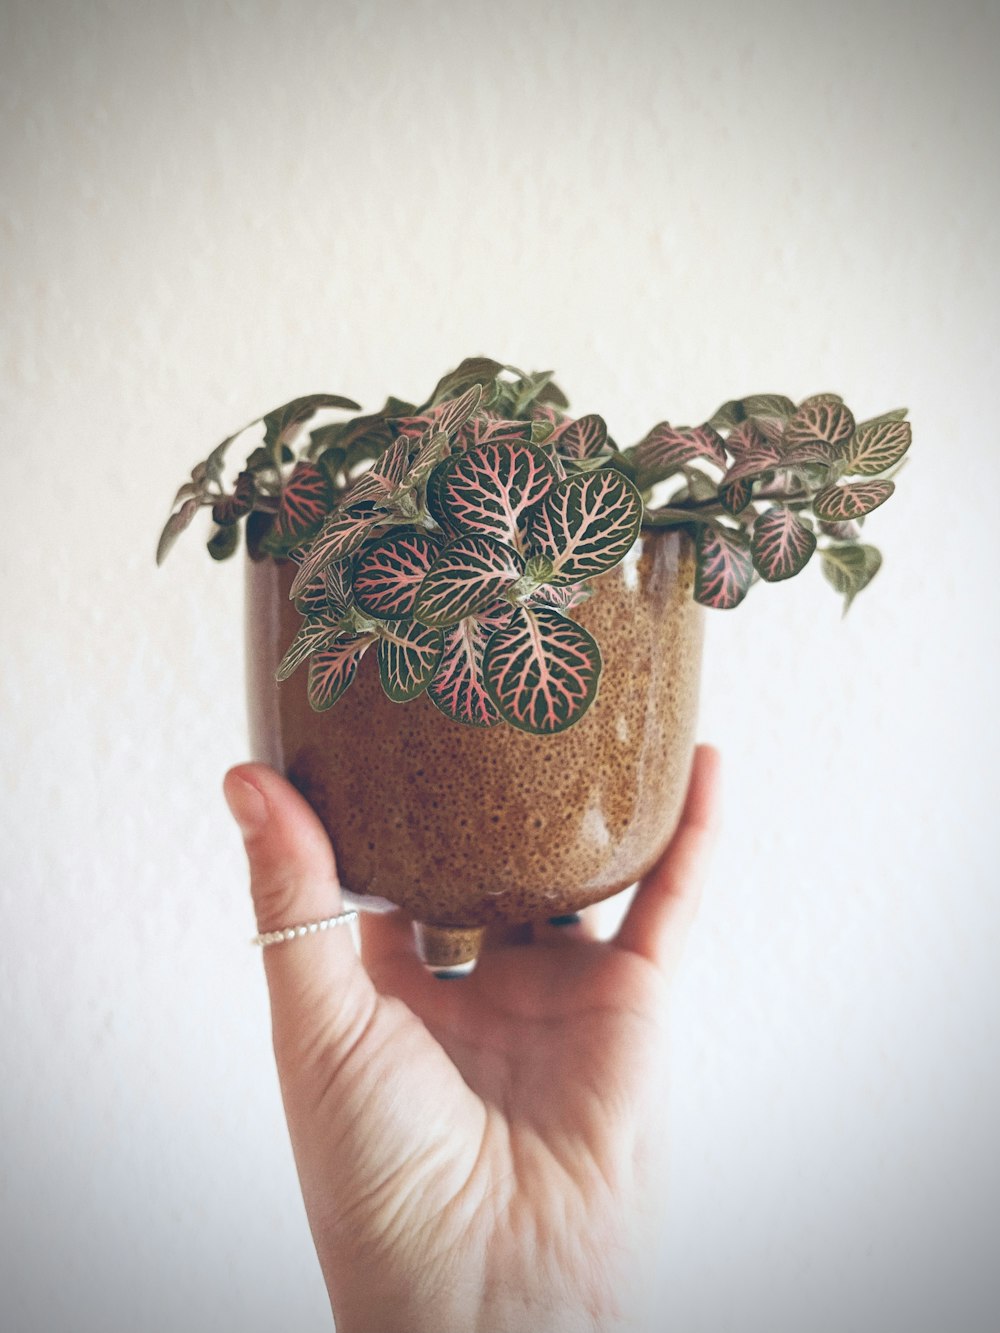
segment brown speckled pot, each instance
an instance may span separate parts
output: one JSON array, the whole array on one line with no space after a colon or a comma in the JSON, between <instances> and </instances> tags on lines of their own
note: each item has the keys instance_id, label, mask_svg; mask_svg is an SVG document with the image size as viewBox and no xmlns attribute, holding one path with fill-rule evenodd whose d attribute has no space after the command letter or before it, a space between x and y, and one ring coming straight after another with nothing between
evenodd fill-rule
<instances>
[{"instance_id":1,"label":"brown speckled pot","mask_svg":"<svg viewBox=\"0 0 1000 1333\"><path fill-rule=\"evenodd\" d=\"M702 610L693 600L694 561L690 542L681 533L645 531L622 566L594 581L594 595L572 614L596 636L605 662L598 697L581 722L555 737L535 737L502 724L488 730L463 726L443 716L425 695L408 704L391 703L381 691L374 651L364 655L352 687L327 713L317 714L307 704L305 667L279 688L272 674L301 621L287 595L295 566L269 559L247 562L246 631L250 734L253 755L285 773L316 809L331 836L342 882L352 893L388 899L413 915L424 960L439 967L474 960L484 926L493 922L523 922L571 912L614 894L640 877L656 861L676 826L691 760L700 672Z\"/></svg>"}]
</instances>

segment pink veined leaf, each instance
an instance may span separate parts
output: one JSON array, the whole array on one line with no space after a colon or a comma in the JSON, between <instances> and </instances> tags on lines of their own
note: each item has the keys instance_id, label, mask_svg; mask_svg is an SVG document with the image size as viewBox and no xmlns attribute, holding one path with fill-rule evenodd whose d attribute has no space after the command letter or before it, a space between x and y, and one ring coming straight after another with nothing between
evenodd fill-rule
<instances>
[{"instance_id":1,"label":"pink veined leaf","mask_svg":"<svg viewBox=\"0 0 1000 1333\"><path fill-rule=\"evenodd\" d=\"M326 711L338 700L354 679L361 658L374 639L373 634L344 637L330 648L314 653L310 661L308 684L308 697L311 707L316 711Z\"/></svg>"},{"instance_id":2,"label":"pink veined leaf","mask_svg":"<svg viewBox=\"0 0 1000 1333\"><path fill-rule=\"evenodd\" d=\"M295 607L303 616L329 613L339 616L345 615L351 601L351 574L352 562L349 558L334 563L315 576L295 599ZM295 563L301 563L302 555ZM299 554L293 551L292 558Z\"/></svg>"},{"instance_id":3,"label":"pink veined leaf","mask_svg":"<svg viewBox=\"0 0 1000 1333\"><path fill-rule=\"evenodd\" d=\"M747 540L743 533L703 524L699 532L696 545L696 564L695 600L703 605L718 609L731 609L743 600L750 586L753 575L753 561Z\"/></svg>"},{"instance_id":4,"label":"pink veined leaf","mask_svg":"<svg viewBox=\"0 0 1000 1333\"><path fill-rule=\"evenodd\" d=\"M427 479L425 490L425 498L427 510L440 528L446 539L450 540L459 535L459 528L452 519L446 507L442 494L446 478L458 461L458 456L447 457L433 468Z\"/></svg>"},{"instance_id":5,"label":"pink veined leaf","mask_svg":"<svg viewBox=\"0 0 1000 1333\"><path fill-rule=\"evenodd\" d=\"M709 426L674 428L666 421L653 428L634 449L633 455L643 486L665 479L680 470L684 465L697 459L706 458L725 468L727 461L721 437Z\"/></svg>"},{"instance_id":6,"label":"pink veined leaf","mask_svg":"<svg viewBox=\"0 0 1000 1333\"><path fill-rule=\"evenodd\" d=\"M754 566L764 579L771 582L781 581L797 574L805 567L817 547L817 537L799 519L795 512L783 505L775 505L754 521L751 548Z\"/></svg>"},{"instance_id":7,"label":"pink veined leaf","mask_svg":"<svg viewBox=\"0 0 1000 1333\"><path fill-rule=\"evenodd\" d=\"M539 448L545 457L553 473L554 482L557 483L565 480L568 474L567 469L567 459L559 451L557 445L551 436L539 442L534 440L535 447Z\"/></svg>"},{"instance_id":8,"label":"pink veined leaf","mask_svg":"<svg viewBox=\"0 0 1000 1333\"><path fill-rule=\"evenodd\" d=\"M781 456L776 448L768 444L759 449L747 452L738 458L724 476L720 484L727 487L738 481L746 480L753 481L769 471L775 470L781 463Z\"/></svg>"},{"instance_id":9,"label":"pink veined leaf","mask_svg":"<svg viewBox=\"0 0 1000 1333\"><path fill-rule=\"evenodd\" d=\"M606 450L608 443L607 424L599 414L588 414L574 420L570 420L557 426L549 442L554 442L559 453L568 458L580 460L596 457Z\"/></svg>"},{"instance_id":10,"label":"pink veined leaf","mask_svg":"<svg viewBox=\"0 0 1000 1333\"><path fill-rule=\"evenodd\" d=\"M482 384L475 384L458 398L444 401L418 414L396 419L394 424L397 434L408 438L411 442L423 436L442 432L448 436L454 435L478 409L482 396Z\"/></svg>"},{"instance_id":11,"label":"pink veined leaf","mask_svg":"<svg viewBox=\"0 0 1000 1333\"><path fill-rule=\"evenodd\" d=\"M760 428L756 421L748 418L731 430L725 442L725 448L734 460L739 460L748 454L752 454L762 450L774 447Z\"/></svg>"},{"instance_id":12,"label":"pink veined leaf","mask_svg":"<svg viewBox=\"0 0 1000 1333\"><path fill-rule=\"evenodd\" d=\"M391 532L365 549L356 561L353 580L353 591L358 607L371 616L382 619L400 620L411 616L422 582L441 549L441 542L426 532L405 529Z\"/></svg>"},{"instance_id":13,"label":"pink veined leaf","mask_svg":"<svg viewBox=\"0 0 1000 1333\"><path fill-rule=\"evenodd\" d=\"M855 421L849 409L832 395L817 395L801 404L786 424L784 435L784 447L787 452L810 443L827 444L831 450L831 457L836 457L843 449L855 429Z\"/></svg>"},{"instance_id":14,"label":"pink veined leaf","mask_svg":"<svg viewBox=\"0 0 1000 1333\"><path fill-rule=\"evenodd\" d=\"M382 479L390 490L394 489L403 481L407 472L411 441L401 435L394 440L372 465L371 474Z\"/></svg>"},{"instance_id":15,"label":"pink veined leaf","mask_svg":"<svg viewBox=\"0 0 1000 1333\"><path fill-rule=\"evenodd\" d=\"M347 612L353 600L353 562L349 557L327 566L324 572L331 610L336 614L343 615Z\"/></svg>"},{"instance_id":16,"label":"pink veined leaf","mask_svg":"<svg viewBox=\"0 0 1000 1333\"><path fill-rule=\"evenodd\" d=\"M285 553L305 540L317 530L330 510L331 500L329 482L323 471L311 462L298 462L282 489L278 509L266 540L267 549L274 554Z\"/></svg>"},{"instance_id":17,"label":"pink veined leaf","mask_svg":"<svg viewBox=\"0 0 1000 1333\"><path fill-rule=\"evenodd\" d=\"M542 403L536 402L530 407L530 420L546 421L557 427L565 423L564 414L550 403Z\"/></svg>"},{"instance_id":18,"label":"pink veined leaf","mask_svg":"<svg viewBox=\"0 0 1000 1333\"><path fill-rule=\"evenodd\" d=\"M405 437L412 443L437 430L437 414L436 410L431 411L408 417L395 419L394 427L399 436Z\"/></svg>"},{"instance_id":19,"label":"pink veined leaf","mask_svg":"<svg viewBox=\"0 0 1000 1333\"><path fill-rule=\"evenodd\" d=\"M481 445L506 441L528 440L530 436L530 423L522 421L510 420L487 413L479 413L465 424L457 436L456 443L463 449L475 448Z\"/></svg>"},{"instance_id":20,"label":"pink veined leaf","mask_svg":"<svg viewBox=\"0 0 1000 1333\"><path fill-rule=\"evenodd\" d=\"M527 534L531 551L552 560L553 570L548 581L558 585L577 583L614 568L626 555L636 540L642 523L643 502L636 488L621 472L606 467L595 471L572 476L553 487L530 517Z\"/></svg>"},{"instance_id":21,"label":"pink veined leaf","mask_svg":"<svg viewBox=\"0 0 1000 1333\"><path fill-rule=\"evenodd\" d=\"M437 496L447 518L461 531L487 535L514 547L520 545L520 524L527 511L542 499L555 482L555 474L542 449L522 441L492 443L476 447L458 456L442 475Z\"/></svg>"},{"instance_id":22,"label":"pink veined leaf","mask_svg":"<svg viewBox=\"0 0 1000 1333\"><path fill-rule=\"evenodd\" d=\"M828 486L819 492L814 498L812 508L817 518L830 522L841 522L860 518L874 510L890 498L895 489L894 482L887 480L874 480L866 482L853 482Z\"/></svg>"},{"instance_id":23,"label":"pink veined leaf","mask_svg":"<svg viewBox=\"0 0 1000 1333\"><path fill-rule=\"evenodd\" d=\"M837 456L837 447L818 439L797 444L781 454L781 467L793 467L812 464L829 465Z\"/></svg>"},{"instance_id":24,"label":"pink veined leaf","mask_svg":"<svg viewBox=\"0 0 1000 1333\"><path fill-rule=\"evenodd\" d=\"M497 629L504 628L511 623L516 610L515 606L502 597L478 613L475 618L487 637Z\"/></svg>"},{"instance_id":25,"label":"pink veined leaf","mask_svg":"<svg viewBox=\"0 0 1000 1333\"><path fill-rule=\"evenodd\" d=\"M710 459L722 468L726 468L727 464L726 446L720 434L708 423L704 423L696 427L687 428L694 439L702 444L704 450L702 457Z\"/></svg>"},{"instance_id":26,"label":"pink veined leaf","mask_svg":"<svg viewBox=\"0 0 1000 1333\"><path fill-rule=\"evenodd\" d=\"M423 580L412 613L421 623L438 628L448 627L491 606L523 573L524 565L517 551L484 534L472 533L459 536L440 551Z\"/></svg>"},{"instance_id":27,"label":"pink veined leaf","mask_svg":"<svg viewBox=\"0 0 1000 1333\"><path fill-rule=\"evenodd\" d=\"M297 597L317 574L335 561L342 560L359 548L385 518L382 512L365 510L360 512L349 509L343 512L335 512L327 517L311 545L293 580L289 595L293 598Z\"/></svg>"},{"instance_id":28,"label":"pink veined leaf","mask_svg":"<svg viewBox=\"0 0 1000 1333\"><path fill-rule=\"evenodd\" d=\"M743 512L750 503L753 495L753 481L747 477L719 487L718 496L721 506L729 513L735 516Z\"/></svg>"},{"instance_id":29,"label":"pink veined leaf","mask_svg":"<svg viewBox=\"0 0 1000 1333\"><path fill-rule=\"evenodd\" d=\"M397 489L397 484L381 474L372 467L360 474L352 483L344 501L349 507L364 503L384 503Z\"/></svg>"},{"instance_id":30,"label":"pink veined leaf","mask_svg":"<svg viewBox=\"0 0 1000 1333\"><path fill-rule=\"evenodd\" d=\"M779 418L766 416L754 416L753 421L767 443L780 448L782 443L785 424L784 420Z\"/></svg>"},{"instance_id":31,"label":"pink veined leaf","mask_svg":"<svg viewBox=\"0 0 1000 1333\"><path fill-rule=\"evenodd\" d=\"M437 408L436 428L443 431L450 437L478 410L483 394L483 386L476 382L458 398L446 401Z\"/></svg>"},{"instance_id":32,"label":"pink veined leaf","mask_svg":"<svg viewBox=\"0 0 1000 1333\"><path fill-rule=\"evenodd\" d=\"M212 516L215 522L223 526L231 525L247 514L252 508L256 491L255 481L252 472L244 471L239 474L232 493L222 496L212 506ZM193 487L192 494L198 494L198 487Z\"/></svg>"},{"instance_id":33,"label":"pink veined leaf","mask_svg":"<svg viewBox=\"0 0 1000 1333\"><path fill-rule=\"evenodd\" d=\"M594 639L582 626L550 607L520 607L508 627L494 632L486 644L483 661L483 676L489 696L505 721L522 730L538 734L555 734L574 724L583 716L596 696L602 665L600 651Z\"/></svg>"},{"instance_id":34,"label":"pink veined leaf","mask_svg":"<svg viewBox=\"0 0 1000 1333\"><path fill-rule=\"evenodd\" d=\"M445 631L442 658L427 690L429 699L440 711L453 720L477 727L496 726L502 720L486 690L482 677L482 661L485 645L492 630L479 619L470 617ZM514 608L507 608L512 616Z\"/></svg>"},{"instance_id":35,"label":"pink veined leaf","mask_svg":"<svg viewBox=\"0 0 1000 1333\"><path fill-rule=\"evenodd\" d=\"M896 463L905 455L912 441L912 428L908 421L877 420L859 424L847 450L844 472L851 474L871 476L882 472Z\"/></svg>"},{"instance_id":36,"label":"pink veined leaf","mask_svg":"<svg viewBox=\"0 0 1000 1333\"><path fill-rule=\"evenodd\" d=\"M289 678L300 664L321 648L327 648L344 636L337 619L326 611L318 614L309 616L303 622L282 659L275 673L275 678L278 684Z\"/></svg>"},{"instance_id":37,"label":"pink veined leaf","mask_svg":"<svg viewBox=\"0 0 1000 1333\"><path fill-rule=\"evenodd\" d=\"M407 702L415 698L427 688L441 660L443 649L443 635L441 630L430 628L411 621L387 621L380 628L377 655L381 684L387 697L394 702Z\"/></svg>"},{"instance_id":38,"label":"pink veined leaf","mask_svg":"<svg viewBox=\"0 0 1000 1333\"><path fill-rule=\"evenodd\" d=\"M413 486L423 481L437 465L449 456L450 448L447 433L430 429L420 436L417 442L417 452L409 468L408 483Z\"/></svg>"},{"instance_id":39,"label":"pink veined leaf","mask_svg":"<svg viewBox=\"0 0 1000 1333\"><path fill-rule=\"evenodd\" d=\"M586 602L593 593L588 583L580 583L558 586L548 583L540 586L532 593L528 601L528 605L550 605L563 612L567 612Z\"/></svg>"}]
</instances>

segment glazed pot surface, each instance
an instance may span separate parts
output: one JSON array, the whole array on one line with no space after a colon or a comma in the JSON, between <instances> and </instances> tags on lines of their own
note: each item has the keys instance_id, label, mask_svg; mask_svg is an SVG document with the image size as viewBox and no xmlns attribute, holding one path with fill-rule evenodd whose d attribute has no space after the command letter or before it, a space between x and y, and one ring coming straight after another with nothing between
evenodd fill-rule
<instances>
[{"instance_id":1,"label":"glazed pot surface","mask_svg":"<svg viewBox=\"0 0 1000 1333\"><path fill-rule=\"evenodd\" d=\"M406 705L391 702L382 692L374 649L364 655L351 688L328 712L315 713L306 700L306 666L279 687L272 674L302 621L287 595L296 567L267 558L247 562L246 617L249 720L252 755L284 772L315 808L331 837L343 886L355 894L385 897L428 925L477 926L499 921L522 922L577 910L629 886L657 860L677 825L694 742L702 637L702 610L693 600L694 562L690 542L681 532L644 532L624 563L593 581L594 595L571 614L595 636L605 660L598 696L581 722L553 737L534 736L503 724L490 728L467 727L444 716L424 694Z\"/></svg>"}]
</instances>

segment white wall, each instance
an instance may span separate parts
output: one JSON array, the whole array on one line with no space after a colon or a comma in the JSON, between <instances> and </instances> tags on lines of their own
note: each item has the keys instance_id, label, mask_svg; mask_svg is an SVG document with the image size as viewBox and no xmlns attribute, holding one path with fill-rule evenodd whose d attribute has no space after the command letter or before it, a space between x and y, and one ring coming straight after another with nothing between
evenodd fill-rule
<instances>
[{"instance_id":1,"label":"white wall","mask_svg":"<svg viewBox=\"0 0 1000 1333\"><path fill-rule=\"evenodd\" d=\"M693 1332L988 1329L1000 1295L996 1261L1000 906L996 894L997 607L998 11L993 3L803 4L366 4L8 0L2 19L2 245L5 626L0 1129L0 1322L9 1330L321 1330L329 1320L283 1133L240 849L219 794L223 768L244 756L238 567L213 567L195 539L154 572L151 552L171 494L193 461L244 419L300 392L329 388L378 406L387 391L419 397L466 353L556 370L578 411L600 410L624 443L658 419L698 420L731 393L837 389L863 414L908 403L917 440L897 498L869 522L886 568L844 623L817 570L711 619L701 732L727 751L726 833L678 995L673 1124L676 1168L664 1326Z\"/></svg>"}]
</instances>

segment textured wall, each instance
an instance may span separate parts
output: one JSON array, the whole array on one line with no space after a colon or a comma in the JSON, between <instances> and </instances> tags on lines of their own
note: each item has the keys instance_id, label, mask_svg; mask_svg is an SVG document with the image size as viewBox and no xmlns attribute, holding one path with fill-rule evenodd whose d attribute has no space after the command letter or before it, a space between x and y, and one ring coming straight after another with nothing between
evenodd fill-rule
<instances>
[{"instance_id":1,"label":"textured wall","mask_svg":"<svg viewBox=\"0 0 1000 1333\"><path fill-rule=\"evenodd\" d=\"M658 419L697 420L734 392L839 390L864 414L907 402L918 440L898 498L869 522L887 565L844 623L817 570L710 620L701 731L727 751L727 828L677 999L673 1221L665 1239L664 1326L693 1332L987 1329L1000 1292L994 1252L1000 1019L993 759L997 746L996 450L998 11L992 3L836 5L642 2L486 5L7 0L2 13L2 248L5 624L0 1127L0 1322L11 1331L322 1330L329 1320L283 1133L240 851L218 790L224 766L244 756L238 567L214 567L191 539L156 573L151 551L171 493L191 463L239 422L299 392L330 388L376 406L387 391L417 396L469 352L557 370L578 411L600 410L624 443Z\"/></svg>"}]
</instances>

